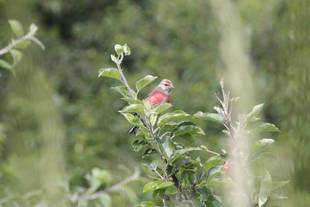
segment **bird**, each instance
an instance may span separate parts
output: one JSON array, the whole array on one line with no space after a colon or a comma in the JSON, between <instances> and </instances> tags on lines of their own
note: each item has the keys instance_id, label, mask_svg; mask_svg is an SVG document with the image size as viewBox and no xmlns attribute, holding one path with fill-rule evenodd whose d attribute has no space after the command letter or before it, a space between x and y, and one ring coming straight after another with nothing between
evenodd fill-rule
<instances>
[{"instance_id":1,"label":"bird","mask_svg":"<svg viewBox=\"0 0 310 207\"><path fill-rule=\"evenodd\" d=\"M152 108L160 105L164 103L170 103L171 101L171 92L173 88L174 90L174 86L171 80L165 79L163 79L148 95L144 100L150 104ZM132 126L128 131L129 134L134 134L137 132L138 128L137 126Z\"/></svg>"}]
</instances>

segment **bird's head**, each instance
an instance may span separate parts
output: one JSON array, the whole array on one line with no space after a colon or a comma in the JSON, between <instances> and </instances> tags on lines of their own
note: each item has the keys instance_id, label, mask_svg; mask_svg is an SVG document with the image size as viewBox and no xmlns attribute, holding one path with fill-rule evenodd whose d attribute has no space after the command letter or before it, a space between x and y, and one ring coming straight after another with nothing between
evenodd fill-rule
<instances>
[{"instance_id":1,"label":"bird's head","mask_svg":"<svg viewBox=\"0 0 310 207\"><path fill-rule=\"evenodd\" d=\"M163 79L160 83L158 87L164 91L165 92L170 93L171 91L174 87L172 81L171 81L167 79Z\"/></svg>"}]
</instances>

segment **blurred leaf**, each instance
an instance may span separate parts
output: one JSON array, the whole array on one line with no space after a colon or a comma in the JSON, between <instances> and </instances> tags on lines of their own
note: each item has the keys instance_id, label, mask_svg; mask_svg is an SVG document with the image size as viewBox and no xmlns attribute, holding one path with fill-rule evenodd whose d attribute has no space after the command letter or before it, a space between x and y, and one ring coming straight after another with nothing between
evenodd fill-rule
<instances>
[{"instance_id":1,"label":"blurred leaf","mask_svg":"<svg viewBox=\"0 0 310 207\"><path fill-rule=\"evenodd\" d=\"M259 105L255 105L251 111L251 112L247 114L247 120L251 121L255 120L253 121L257 120L255 118L260 115L261 112L264 106L264 104L257 104Z\"/></svg>"},{"instance_id":2,"label":"blurred leaf","mask_svg":"<svg viewBox=\"0 0 310 207\"><path fill-rule=\"evenodd\" d=\"M18 38L19 37L24 35L24 31L23 27L19 21L15 20L9 20L9 23L12 30Z\"/></svg>"},{"instance_id":3,"label":"blurred leaf","mask_svg":"<svg viewBox=\"0 0 310 207\"><path fill-rule=\"evenodd\" d=\"M188 134L193 136L198 135L205 135L204 131L199 127L194 125L180 125L182 126L178 127L174 133L175 137L180 136Z\"/></svg>"},{"instance_id":4,"label":"blurred leaf","mask_svg":"<svg viewBox=\"0 0 310 207\"><path fill-rule=\"evenodd\" d=\"M258 206L261 207L266 203L270 194L272 187L272 182L270 173L267 171L266 170L265 174L261 180L259 192L258 199Z\"/></svg>"},{"instance_id":5,"label":"blurred leaf","mask_svg":"<svg viewBox=\"0 0 310 207\"><path fill-rule=\"evenodd\" d=\"M134 151L137 152L141 151L145 146L148 146L148 144L144 139L138 138L134 140L131 144Z\"/></svg>"},{"instance_id":6,"label":"blurred leaf","mask_svg":"<svg viewBox=\"0 0 310 207\"><path fill-rule=\"evenodd\" d=\"M11 50L10 51L10 52L13 58L14 62L14 64L18 63L22 58L23 55L22 54L19 50L13 49Z\"/></svg>"},{"instance_id":7,"label":"blurred leaf","mask_svg":"<svg viewBox=\"0 0 310 207\"><path fill-rule=\"evenodd\" d=\"M119 61L117 57L115 57L112 53L110 56L112 61L117 64L118 64Z\"/></svg>"},{"instance_id":8,"label":"blurred leaf","mask_svg":"<svg viewBox=\"0 0 310 207\"><path fill-rule=\"evenodd\" d=\"M271 191L274 191L279 189L280 188L281 188L286 185L291 181L288 180L286 181L279 181L277 182L273 181L272 183L272 187Z\"/></svg>"},{"instance_id":9,"label":"blurred leaf","mask_svg":"<svg viewBox=\"0 0 310 207\"><path fill-rule=\"evenodd\" d=\"M161 146L162 146L163 152L165 153L166 157L170 158L173 155L174 151L174 146L170 138L171 137L168 137L164 138L164 141Z\"/></svg>"},{"instance_id":10,"label":"blurred leaf","mask_svg":"<svg viewBox=\"0 0 310 207\"><path fill-rule=\"evenodd\" d=\"M120 94L124 97L129 97L129 93L127 87L125 86L115 86L117 87L112 87L112 89Z\"/></svg>"},{"instance_id":11,"label":"blurred leaf","mask_svg":"<svg viewBox=\"0 0 310 207\"><path fill-rule=\"evenodd\" d=\"M138 117L137 116L130 113L125 113L121 112L121 113L129 123L134 125L136 126L140 125L140 121Z\"/></svg>"},{"instance_id":12,"label":"blurred leaf","mask_svg":"<svg viewBox=\"0 0 310 207\"><path fill-rule=\"evenodd\" d=\"M268 123L262 123L262 124L258 126L256 130L259 132L280 132L280 131L274 124Z\"/></svg>"},{"instance_id":13,"label":"blurred leaf","mask_svg":"<svg viewBox=\"0 0 310 207\"><path fill-rule=\"evenodd\" d=\"M124 53L124 49L123 46L119 45L121 44L116 44L114 47L114 49L117 54L118 55L122 55L120 54Z\"/></svg>"},{"instance_id":14,"label":"blurred leaf","mask_svg":"<svg viewBox=\"0 0 310 207\"><path fill-rule=\"evenodd\" d=\"M128 45L126 44L125 43L123 47L124 53L126 56L127 56L131 54L131 51Z\"/></svg>"},{"instance_id":15,"label":"blurred leaf","mask_svg":"<svg viewBox=\"0 0 310 207\"><path fill-rule=\"evenodd\" d=\"M220 165L224 163L224 161L222 157L220 156L214 156L210 158L204 163L204 169L207 174L209 173L210 169L211 169Z\"/></svg>"},{"instance_id":16,"label":"blurred leaf","mask_svg":"<svg viewBox=\"0 0 310 207\"><path fill-rule=\"evenodd\" d=\"M21 49L26 49L31 43L31 41L29 40L25 40L23 41L22 41L16 45L16 48Z\"/></svg>"},{"instance_id":17,"label":"blurred leaf","mask_svg":"<svg viewBox=\"0 0 310 207\"><path fill-rule=\"evenodd\" d=\"M151 201L144 201L139 204L135 206L137 207L156 207L155 203Z\"/></svg>"},{"instance_id":18,"label":"blurred leaf","mask_svg":"<svg viewBox=\"0 0 310 207\"><path fill-rule=\"evenodd\" d=\"M153 181L148 183L144 185L143 190L144 194L146 192L150 192L161 189L164 189L174 185L173 182L169 181L157 180L159 181Z\"/></svg>"},{"instance_id":19,"label":"blurred leaf","mask_svg":"<svg viewBox=\"0 0 310 207\"><path fill-rule=\"evenodd\" d=\"M154 107L154 112L158 114L160 114L164 112L173 106L171 105L173 104L168 103L165 103L161 104L155 108Z\"/></svg>"},{"instance_id":20,"label":"blurred leaf","mask_svg":"<svg viewBox=\"0 0 310 207\"><path fill-rule=\"evenodd\" d=\"M12 71L13 67L12 65L5 61L0 59L0 68L2 68Z\"/></svg>"},{"instance_id":21,"label":"blurred leaf","mask_svg":"<svg viewBox=\"0 0 310 207\"><path fill-rule=\"evenodd\" d=\"M156 79L158 78L156 76L148 75L146 76L145 77L141 79L136 82L136 87L137 91L139 91L148 85Z\"/></svg>"},{"instance_id":22,"label":"blurred leaf","mask_svg":"<svg viewBox=\"0 0 310 207\"><path fill-rule=\"evenodd\" d=\"M212 121L219 123L221 123L222 125L223 121L223 120L221 116L216 113L204 113L200 111L196 113L193 116L197 118L204 119Z\"/></svg>"},{"instance_id":23,"label":"blurred leaf","mask_svg":"<svg viewBox=\"0 0 310 207\"><path fill-rule=\"evenodd\" d=\"M103 68L99 69L98 73L98 77L106 77L115 79L120 80L120 75L119 71L115 68Z\"/></svg>"},{"instance_id":24,"label":"blurred leaf","mask_svg":"<svg viewBox=\"0 0 310 207\"><path fill-rule=\"evenodd\" d=\"M112 202L111 198L108 194L104 193L102 193L98 200L99 200L101 205L104 207L112 207Z\"/></svg>"},{"instance_id":25,"label":"blurred leaf","mask_svg":"<svg viewBox=\"0 0 310 207\"><path fill-rule=\"evenodd\" d=\"M175 122L186 121L188 117L189 119L190 117L190 115L182 111L177 111L175 112L167 113L161 116L158 121L158 125L159 127L163 126L168 123L171 122Z\"/></svg>"},{"instance_id":26,"label":"blurred leaf","mask_svg":"<svg viewBox=\"0 0 310 207\"><path fill-rule=\"evenodd\" d=\"M144 106L141 104L131 104L125 107L121 110L122 113L126 113L133 112L140 113L144 111Z\"/></svg>"},{"instance_id":27,"label":"blurred leaf","mask_svg":"<svg viewBox=\"0 0 310 207\"><path fill-rule=\"evenodd\" d=\"M95 169L92 169L92 176L96 179L101 182L101 184L107 185L111 183L112 179L112 177L110 173L106 170L101 169L97 168L93 168Z\"/></svg>"}]
</instances>

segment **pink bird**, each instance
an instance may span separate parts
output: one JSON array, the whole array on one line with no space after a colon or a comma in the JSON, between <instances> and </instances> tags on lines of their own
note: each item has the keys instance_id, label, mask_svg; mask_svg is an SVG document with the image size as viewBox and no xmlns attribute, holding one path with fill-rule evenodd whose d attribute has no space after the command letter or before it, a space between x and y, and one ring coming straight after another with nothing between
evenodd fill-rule
<instances>
[{"instance_id":1,"label":"pink bird","mask_svg":"<svg viewBox=\"0 0 310 207\"><path fill-rule=\"evenodd\" d=\"M163 103L170 102L171 100L171 92L174 87L172 81L171 81L167 79L163 79L155 89L154 88L145 100L149 102L152 107L155 107ZM137 126L133 126L135 127L131 127L128 132L130 134L135 134L138 128Z\"/></svg>"}]
</instances>

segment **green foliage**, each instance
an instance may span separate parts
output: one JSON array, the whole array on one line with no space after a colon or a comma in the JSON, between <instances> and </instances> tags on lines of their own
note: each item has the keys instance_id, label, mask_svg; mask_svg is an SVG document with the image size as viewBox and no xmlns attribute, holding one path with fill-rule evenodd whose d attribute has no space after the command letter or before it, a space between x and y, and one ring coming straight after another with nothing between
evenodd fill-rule
<instances>
[{"instance_id":1,"label":"green foliage","mask_svg":"<svg viewBox=\"0 0 310 207\"><path fill-rule=\"evenodd\" d=\"M4 47L5 48L0 49L0 56L2 56L8 53L11 55L13 61L10 63L4 60L0 60L0 68L2 68L10 71L14 73L15 73L14 68L18 62L20 62L22 58L23 54L20 49L26 49L31 41L35 43L43 49L44 49L44 45L35 37L38 27L34 24L30 24L29 31L26 35L25 33L22 25L19 21L15 20L9 20L9 22L11 29L15 35L17 37L12 39L8 46Z\"/></svg>"},{"instance_id":2,"label":"green foliage","mask_svg":"<svg viewBox=\"0 0 310 207\"><path fill-rule=\"evenodd\" d=\"M225 206L224 199L217 199L222 195L215 192L221 192L223 187L222 184L226 182L227 177L225 175L230 168L226 159L227 153L217 153L204 146L198 147L193 147L185 144L181 144L180 140L205 135L204 131L196 124L200 120L210 120L223 125L226 129L226 133L229 139L236 139L235 134L244 129L247 138L252 140L254 135L258 134L274 132L279 132L279 129L273 124L262 122L259 117L263 107L263 104L256 105L248 114L240 116L240 119L233 123L231 118L232 110L231 104L234 100L230 98L229 93L226 93L222 84L222 95L223 99L219 98L220 106L214 107L217 113L208 113L198 112L192 115L180 110L168 111L173 107L170 103L165 103L155 107L150 106L147 101L139 100L136 94L147 85L154 81L158 77L148 75L136 82L136 91L131 88L123 72L121 66L125 52L122 46L117 44L114 48L117 56L111 55L113 61L118 67L112 71L118 76L110 75L110 69L100 69L99 74L106 77L120 80L122 85L114 88L128 104L123 109L119 111L129 123L139 128L139 130L136 134L136 138L132 143L133 150L137 152L142 152L142 157L147 160L151 160L151 163L147 164L151 177L156 176L152 180L145 184L143 188L143 193L152 193L154 199L158 198L163 201L163 205L166 206L168 202L174 205L179 205L176 203L185 201L195 203L199 206ZM273 185L268 170L262 178L258 180L260 188L257 194L257 199L251 201L261 207L267 202L271 195ZM273 139L261 139L255 143L255 149L253 153L256 159L260 158L267 145L273 144ZM155 203L147 201L140 204L139 206L154 206ZM212 155L206 160L204 159L208 153Z\"/></svg>"}]
</instances>

